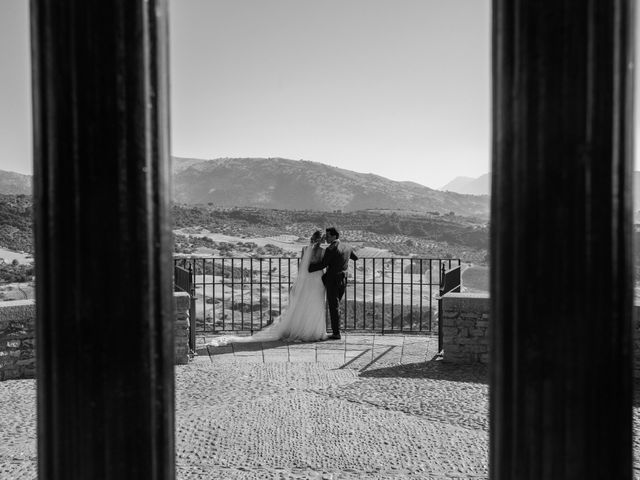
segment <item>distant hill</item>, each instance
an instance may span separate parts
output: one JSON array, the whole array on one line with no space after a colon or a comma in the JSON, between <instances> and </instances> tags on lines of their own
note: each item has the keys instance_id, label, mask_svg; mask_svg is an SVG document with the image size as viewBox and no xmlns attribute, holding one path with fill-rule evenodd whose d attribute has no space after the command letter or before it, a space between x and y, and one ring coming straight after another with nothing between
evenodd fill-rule
<instances>
[{"instance_id":1,"label":"distant hill","mask_svg":"<svg viewBox=\"0 0 640 480\"><path fill-rule=\"evenodd\" d=\"M489 217L489 197L477 197L435 190L413 182L398 182L370 173L360 173L315 162L277 158L230 158L210 160L179 158L174 156L172 164L173 179L173 198L175 202L187 204L210 204L221 207L252 207L299 210L331 211L335 210L352 211L375 209L447 213L452 212L464 216ZM32 194L32 176L0 170L0 195Z\"/></svg>"},{"instance_id":2,"label":"distant hill","mask_svg":"<svg viewBox=\"0 0 640 480\"><path fill-rule=\"evenodd\" d=\"M460 176L440 188L440 190L454 192L471 195L490 195L490 174L488 173L476 178ZM633 172L633 185L634 205L633 209L635 213L634 217L636 222L640 222L640 171Z\"/></svg>"},{"instance_id":3,"label":"distant hill","mask_svg":"<svg viewBox=\"0 0 640 480\"><path fill-rule=\"evenodd\" d=\"M633 191L633 195L634 211L637 215L640 210L640 172L636 171L635 170L633 178L633 184L634 186Z\"/></svg>"},{"instance_id":4,"label":"distant hill","mask_svg":"<svg viewBox=\"0 0 640 480\"><path fill-rule=\"evenodd\" d=\"M257 207L294 210L347 211L378 209L447 213L453 211L458 215L487 217L489 212L489 198L438 191L413 182L399 182L369 173L360 173L309 161L274 158L230 158L198 161L194 159L174 158L173 165L174 200L179 203L194 204L211 204L221 206Z\"/></svg>"},{"instance_id":5,"label":"distant hill","mask_svg":"<svg viewBox=\"0 0 640 480\"><path fill-rule=\"evenodd\" d=\"M0 194L13 195L18 195L23 194L28 195L32 194L32 176L8 171L0 170Z\"/></svg>"},{"instance_id":6,"label":"distant hill","mask_svg":"<svg viewBox=\"0 0 640 480\"><path fill-rule=\"evenodd\" d=\"M462 176L458 176L448 183L440 188L439 190L446 191L450 191L460 193L462 193L462 191L466 185L475 180L474 178L470 177Z\"/></svg>"},{"instance_id":7,"label":"distant hill","mask_svg":"<svg viewBox=\"0 0 640 480\"><path fill-rule=\"evenodd\" d=\"M470 195L490 195L490 174L488 173L476 178L459 176L439 189L441 190Z\"/></svg>"},{"instance_id":8,"label":"distant hill","mask_svg":"<svg viewBox=\"0 0 640 480\"><path fill-rule=\"evenodd\" d=\"M446 213L453 211L460 215L487 217L489 210L490 174L485 174L477 178L457 177L437 191L413 182L397 182L372 174L358 173L314 162L279 159L228 159L206 160L174 157L172 163L174 191L174 200L181 203L211 203L221 206L251 206L297 210L305 209L330 211L340 209L346 211L370 209L409 210L426 212L435 211ZM0 195L32 195L32 176L8 171L0 170ZM640 222L640 171L635 171L634 176L634 209L636 221Z\"/></svg>"}]
</instances>

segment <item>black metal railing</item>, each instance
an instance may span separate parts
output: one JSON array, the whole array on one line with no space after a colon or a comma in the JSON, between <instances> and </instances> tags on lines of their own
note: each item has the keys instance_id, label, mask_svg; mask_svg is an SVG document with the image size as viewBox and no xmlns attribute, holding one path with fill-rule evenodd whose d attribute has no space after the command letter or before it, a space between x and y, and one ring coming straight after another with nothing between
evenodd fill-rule
<instances>
[{"instance_id":1,"label":"black metal railing","mask_svg":"<svg viewBox=\"0 0 640 480\"><path fill-rule=\"evenodd\" d=\"M174 286L175 290L184 292L192 294L192 290L193 276L190 267L186 268L182 266L176 264L174 267Z\"/></svg>"},{"instance_id":2,"label":"black metal railing","mask_svg":"<svg viewBox=\"0 0 640 480\"><path fill-rule=\"evenodd\" d=\"M287 307L289 291L297 276L299 259L283 257L241 258L201 256L175 256L175 265L191 271L196 299L195 318L195 332L201 334L237 331L256 331L271 323ZM346 292L341 303L341 315L343 328L354 331L378 331L382 333L405 332L435 332L437 328L436 315L442 268L448 269L461 263L459 259L396 257L377 257L373 258L361 258L356 262L350 262ZM331 323L327 315L327 327Z\"/></svg>"}]
</instances>

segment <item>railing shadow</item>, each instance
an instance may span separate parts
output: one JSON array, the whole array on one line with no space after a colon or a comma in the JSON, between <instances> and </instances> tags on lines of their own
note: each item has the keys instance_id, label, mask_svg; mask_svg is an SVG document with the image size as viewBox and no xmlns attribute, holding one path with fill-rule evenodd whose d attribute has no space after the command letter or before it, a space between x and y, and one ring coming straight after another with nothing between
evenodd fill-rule
<instances>
[{"instance_id":1,"label":"railing shadow","mask_svg":"<svg viewBox=\"0 0 640 480\"><path fill-rule=\"evenodd\" d=\"M321 341L310 341L306 342L300 341L290 341L276 340L266 341L257 339L253 341L234 342L226 345L214 346L206 344L199 347L197 351L198 355L204 355L208 354L211 357L225 354L234 353L258 352L268 350L281 348L314 350L319 346L331 345L335 343L331 340ZM339 348L336 343L336 349Z\"/></svg>"},{"instance_id":2,"label":"railing shadow","mask_svg":"<svg viewBox=\"0 0 640 480\"><path fill-rule=\"evenodd\" d=\"M483 364L467 365L450 363L439 360L429 360L431 361L403 364L380 368L372 368L361 372L359 376L365 378L391 378L389 377L442 380L456 382L489 384L488 366Z\"/></svg>"}]
</instances>

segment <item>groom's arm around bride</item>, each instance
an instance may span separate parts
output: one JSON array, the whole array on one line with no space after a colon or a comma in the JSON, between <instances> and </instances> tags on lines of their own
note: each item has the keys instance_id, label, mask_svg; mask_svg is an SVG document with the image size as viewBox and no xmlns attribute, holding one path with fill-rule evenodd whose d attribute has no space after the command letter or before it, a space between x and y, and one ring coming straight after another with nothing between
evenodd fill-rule
<instances>
[{"instance_id":1,"label":"groom's arm around bride","mask_svg":"<svg viewBox=\"0 0 640 480\"><path fill-rule=\"evenodd\" d=\"M313 262L309 265L308 271L313 272L321 270L325 268L327 269L325 276L334 276L343 273L346 275L349 260L359 260L353 251L353 248L347 244L342 243L339 239L339 233L336 228L331 227L326 229L326 239L329 244L325 250L323 257L319 261Z\"/></svg>"},{"instance_id":2,"label":"groom's arm around bride","mask_svg":"<svg viewBox=\"0 0 640 480\"><path fill-rule=\"evenodd\" d=\"M345 293L346 287L348 264L350 259L354 261L358 259L351 246L341 243L339 239L339 232L334 227L326 229L327 242L329 243L321 260L310 264L308 270L310 273L327 268L322 277L326 290L327 298L331 319L333 334L332 338L340 338L338 303Z\"/></svg>"}]
</instances>

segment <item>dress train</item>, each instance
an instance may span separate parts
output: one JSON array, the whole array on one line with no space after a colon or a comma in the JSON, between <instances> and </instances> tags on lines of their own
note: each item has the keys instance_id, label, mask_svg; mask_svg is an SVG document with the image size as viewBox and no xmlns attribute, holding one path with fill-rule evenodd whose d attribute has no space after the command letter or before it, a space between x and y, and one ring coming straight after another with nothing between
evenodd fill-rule
<instances>
[{"instance_id":1,"label":"dress train","mask_svg":"<svg viewBox=\"0 0 640 480\"><path fill-rule=\"evenodd\" d=\"M289 304L285 311L268 326L251 336L223 336L215 338L209 344L213 346L220 346L232 343L251 343L255 342L284 340L289 341L318 341L327 339L325 313L325 289L321 279L322 271L309 273L308 268L313 252L313 246L307 246L304 250L298 271L298 276L289 294Z\"/></svg>"}]
</instances>

